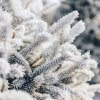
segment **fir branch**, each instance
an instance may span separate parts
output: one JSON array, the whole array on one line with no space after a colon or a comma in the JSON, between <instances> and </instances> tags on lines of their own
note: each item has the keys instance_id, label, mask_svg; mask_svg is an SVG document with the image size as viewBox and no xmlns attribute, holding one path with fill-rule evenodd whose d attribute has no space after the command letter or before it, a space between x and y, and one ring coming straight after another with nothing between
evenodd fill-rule
<instances>
[{"instance_id":1,"label":"fir branch","mask_svg":"<svg viewBox=\"0 0 100 100\"><path fill-rule=\"evenodd\" d=\"M82 33L85 29L85 23L81 20L82 21L78 21L71 29L70 34L70 39L72 40L70 40L72 43L75 38L76 37Z\"/></svg>"},{"instance_id":2,"label":"fir branch","mask_svg":"<svg viewBox=\"0 0 100 100\"><path fill-rule=\"evenodd\" d=\"M63 90L64 92L64 90L69 92L69 93L78 97L82 99L83 100L86 100L82 98L84 98L84 96L81 92L80 94L79 91L76 91L74 90L70 87L69 87L66 85L62 83L58 83L54 85L56 86Z\"/></svg>"},{"instance_id":3,"label":"fir branch","mask_svg":"<svg viewBox=\"0 0 100 100\"><path fill-rule=\"evenodd\" d=\"M85 68L84 63L84 62L85 61L81 60L73 63L75 64L71 66L68 68L64 68L63 70L59 71L58 72L59 81L61 81L63 83L68 83L72 82L72 75L71 77L72 72L73 72L77 69L81 69Z\"/></svg>"},{"instance_id":4,"label":"fir branch","mask_svg":"<svg viewBox=\"0 0 100 100\"><path fill-rule=\"evenodd\" d=\"M52 98L59 100L62 98L63 98L62 95L63 91L59 88L54 86L46 85L42 85L39 90L36 90L41 93L45 93L51 95Z\"/></svg>"},{"instance_id":5,"label":"fir branch","mask_svg":"<svg viewBox=\"0 0 100 100\"><path fill-rule=\"evenodd\" d=\"M19 63L17 64L25 66L25 69L30 70L31 72L29 64L27 61L26 59L25 61L25 59L20 53L16 52L11 52L8 56L8 62L11 64Z\"/></svg>"},{"instance_id":6,"label":"fir branch","mask_svg":"<svg viewBox=\"0 0 100 100\"><path fill-rule=\"evenodd\" d=\"M79 13L76 11L74 11L68 14L62 18L56 23L54 23L51 27L51 31L50 29L51 33L52 34L56 33L66 25L68 25L72 24L77 17L78 17Z\"/></svg>"},{"instance_id":7,"label":"fir branch","mask_svg":"<svg viewBox=\"0 0 100 100\"><path fill-rule=\"evenodd\" d=\"M32 94L33 90L33 84L30 78L28 76L29 79L25 81L26 82L20 85L22 86L17 87L17 90L21 90L29 93ZM19 82L18 81L18 83L19 83Z\"/></svg>"},{"instance_id":8,"label":"fir branch","mask_svg":"<svg viewBox=\"0 0 100 100\"><path fill-rule=\"evenodd\" d=\"M40 37L40 40L39 38L34 42L33 42L29 45L22 49L19 53L25 57L26 59L27 55L29 55L31 52L32 51L37 47L41 45L41 43L45 42L47 39L46 37Z\"/></svg>"},{"instance_id":9,"label":"fir branch","mask_svg":"<svg viewBox=\"0 0 100 100\"><path fill-rule=\"evenodd\" d=\"M56 65L60 64L65 58L64 56L59 56L61 57L58 57L43 65L39 66L35 69L34 69L32 74L32 78L37 77L35 76L42 74L40 73L44 73L44 72L53 68L57 66Z\"/></svg>"}]
</instances>

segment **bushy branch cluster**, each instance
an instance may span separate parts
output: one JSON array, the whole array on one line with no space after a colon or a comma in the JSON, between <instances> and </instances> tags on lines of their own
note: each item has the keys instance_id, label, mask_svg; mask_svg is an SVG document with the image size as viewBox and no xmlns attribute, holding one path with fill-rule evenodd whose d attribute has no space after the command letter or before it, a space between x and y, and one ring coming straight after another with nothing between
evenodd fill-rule
<instances>
[{"instance_id":1,"label":"bushy branch cluster","mask_svg":"<svg viewBox=\"0 0 100 100\"><path fill-rule=\"evenodd\" d=\"M0 0L0 7L2 7L0 10L0 46L1 44L0 51L0 100L23 100L21 99L28 100L93 100L94 93L100 90L100 84L92 85L88 83L94 75L92 69L97 68L97 62L90 57L89 51L84 54L81 54L80 50L77 49L75 45L72 44L76 37L82 33L85 29L85 23L81 20L77 22L76 20L79 16L78 11L74 11L66 15L57 22L50 26L41 18L45 15L46 16L53 13L54 10L59 6L60 2L51 0L7 0L9 1L4 0ZM37 6L40 7L37 10Z\"/></svg>"}]
</instances>

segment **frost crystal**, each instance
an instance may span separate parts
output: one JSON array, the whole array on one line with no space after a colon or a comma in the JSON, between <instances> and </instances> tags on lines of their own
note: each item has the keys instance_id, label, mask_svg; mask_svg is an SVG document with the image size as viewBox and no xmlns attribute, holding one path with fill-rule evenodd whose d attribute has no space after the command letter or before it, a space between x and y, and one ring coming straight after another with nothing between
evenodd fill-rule
<instances>
[{"instance_id":1,"label":"frost crystal","mask_svg":"<svg viewBox=\"0 0 100 100\"><path fill-rule=\"evenodd\" d=\"M97 68L97 63L93 58L92 60L89 51L83 54L78 50L76 46L72 44L76 37L82 33L85 29L85 25L82 20L78 21L76 20L79 15L78 11L74 11L66 15L52 25L49 25L50 21L49 18L53 17L53 15L60 4L60 1L56 0L0 0L0 47L0 100L93 100L94 92L100 92L100 84L91 85L88 83L94 76L93 69ZM48 23L43 20L47 19Z\"/></svg>"}]
</instances>

